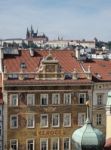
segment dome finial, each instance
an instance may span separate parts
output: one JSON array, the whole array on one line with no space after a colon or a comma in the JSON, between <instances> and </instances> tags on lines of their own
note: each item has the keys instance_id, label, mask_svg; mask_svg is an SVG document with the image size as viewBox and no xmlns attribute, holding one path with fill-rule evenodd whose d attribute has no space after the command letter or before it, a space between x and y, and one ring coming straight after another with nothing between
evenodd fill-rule
<instances>
[{"instance_id":1,"label":"dome finial","mask_svg":"<svg viewBox=\"0 0 111 150\"><path fill-rule=\"evenodd\" d=\"M87 124L91 123L90 118L89 111L90 103L88 99L86 102L87 109L87 113L86 124Z\"/></svg>"}]
</instances>

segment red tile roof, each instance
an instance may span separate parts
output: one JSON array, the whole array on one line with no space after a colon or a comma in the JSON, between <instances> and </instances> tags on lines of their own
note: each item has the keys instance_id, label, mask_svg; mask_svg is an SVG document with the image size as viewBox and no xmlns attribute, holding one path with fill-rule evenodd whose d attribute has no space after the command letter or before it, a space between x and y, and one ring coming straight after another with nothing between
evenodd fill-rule
<instances>
[{"instance_id":1,"label":"red tile roof","mask_svg":"<svg viewBox=\"0 0 111 150\"><path fill-rule=\"evenodd\" d=\"M93 75L95 78L96 78L99 74L100 78L97 78L101 81L111 81L111 60L108 61L104 60L94 60L91 62L83 62L82 64L87 71L88 66L90 66L91 71Z\"/></svg>"},{"instance_id":2,"label":"red tile roof","mask_svg":"<svg viewBox=\"0 0 111 150\"><path fill-rule=\"evenodd\" d=\"M27 67L25 70L25 71L30 72L35 72L36 69L39 65L42 58L47 56L49 52L49 51L44 50L38 51L36 52L34 57L31 57L29 51L27 50L21 50L20 53L22 54L13 56L8 56L4 58L4 62L3 62L6 67L8 72L19 72L20 70L20 64L21 62L25 62L25 63ZM63 71L66 72L73 72L74 68L77 68L77 70L82 72L82 70L78 61L72 57L73 53L73 51L63 50L64 51L58 50L54 50L56 51L51 51L52 56L57 58L56 59L60 62L59 63L61 66Z\"/></svg>"},{"instance_id":3,"label":"red tile roof","mask_svg":"<svg viewBox=\"0 0 111 150\"><path fill-rule=\"evenodd\" d=\"M72 50L52 50L51 52L52 56L58 60L63 72L73 72L75 68L77 72L81 72L83 73L83 70L81 66L87 71L88 70L88 66L90 66L92 75L94 80L92 81L97 81L98 78L98 81L111 81L111 61L99 60L95 60L91 62L86 62L78 61L75 57L74 51ZM39 50L35 51L33 58L30 54L29 50L20 50L19 53L21 54L17 55L5 55L3 62L3 65L6 66L7 72L20 72L20 65L21 63L25 63L26 65L26 69L25 67L24 72L35 72L38 67L39 67L40 63L43 58L44 57L48 56L49 52L48 50ZM77 81L73 80L69 81L72 83L72 82L76 83L75 82L81 83L79 82L89 82L88 78L87 80L85 74L81 74L80 77ZM13 82L27 82L28 84L28 81L14 81L13 79ZM64 82L62 81L57 81L57 80L53 82ZM33 79L31 82L33 83ZM12 82L10 81L9 81L7 82ZM40 82L38 81L37 81L35 82ZM50 80L49 82L51 82ZM98 76L100 77L97 77Z\"/></svg>"},{"instance_id":4,"label":"red tile roof","mask_svg":"<svg viewBox=\"0 0 111 150\"><path fill-rule=\"evenodd\" d=\"M110 138L106 140L105 149L106 150L111 150L111 138Z\"/></svg>"}]
</instances>

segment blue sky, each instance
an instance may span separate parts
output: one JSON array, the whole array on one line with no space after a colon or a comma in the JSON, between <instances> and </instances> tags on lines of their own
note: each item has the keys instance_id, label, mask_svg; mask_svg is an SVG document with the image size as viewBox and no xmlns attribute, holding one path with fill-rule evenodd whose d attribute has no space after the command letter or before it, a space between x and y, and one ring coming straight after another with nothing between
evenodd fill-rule
<instances>
[{"instance_id":1,"label":"blue sky","mask_svg":"<svg viewBox=\"0 0 111 150\"><path fill-rule=\"evenodd\" d=\"M31 23L36 31L38 27L39 33L43 32L47 34L48 35L50 39L57 39L58 36L62 37L65 39L86 39L91 40L95 38L93 37L96 37L101 40L110 41L111 41L111 0L0 0L0 38L25 38L26 29L31 26Z\"/></svg>"}]
</instances>

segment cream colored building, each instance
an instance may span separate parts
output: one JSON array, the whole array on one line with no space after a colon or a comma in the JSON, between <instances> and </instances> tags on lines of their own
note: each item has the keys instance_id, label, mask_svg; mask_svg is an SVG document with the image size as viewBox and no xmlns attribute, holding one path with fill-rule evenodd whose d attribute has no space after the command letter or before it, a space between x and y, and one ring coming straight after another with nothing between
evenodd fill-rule
<instances>
[{"instance_id":1,"label":"cream colored building","mask_svg":"<svg viewBox=\"0 0 111 150\"><path fill-rule=\"evenodd\" d=\"M107 134L106 127L107 129L107 119L106 112L107 98L108 92L111 87L110 83L96 83L94 84L93 95L93 105L92 103L93 107L92 105L93 110L92 112L93 118L93 122L94 126L95 126L105 133Z\"/></svg>"},{"instance_id":2,"label":"cream colored building","mask_svg":"<svg viewBox=\"0 0 111 150\"><path fill-rule=\"evenodd\" d=\"M80 45L84 47L84 48L88 47L86 48L95 48L95 41L88 41L74 40L51 40L53 41L49 41L45 44L52 48L60 47L61 48L65 48L69 46L70 45L75 46Z\"/></svg>"},{"instance_id":3,"label":"cream colored building","mask_svg":"<svg viewBox=\"0 0 111 150\"><path fill-rule=\"evenodd\" d=\"M106 139L107 139L111 138L111 90L110 92L109 90L107 99L106 112Z\"/></svg>"}]
</instances>

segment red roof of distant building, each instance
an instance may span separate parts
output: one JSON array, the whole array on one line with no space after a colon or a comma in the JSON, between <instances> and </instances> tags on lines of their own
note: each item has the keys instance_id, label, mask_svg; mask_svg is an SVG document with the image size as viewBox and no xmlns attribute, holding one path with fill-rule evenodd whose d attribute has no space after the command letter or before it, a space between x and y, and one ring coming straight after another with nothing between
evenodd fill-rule
<instances>
[{"instance_id":1,"label":"red roof of distant building","mask_svg":"<svg viewBox=\"0 0 111 150\"><path fill-rule=\"evenodd\" d=\"M111 60L108 61L104 60L94 60L91 62L83 62L83 65L86 70L87 70L87 67L90 66L91 71L94 77L99 79L101 81L111 81L111 68L110 70L111 66Z\"/></svg>"},{"instance_id":2,"label":"red roof of distant building","mask_svg":"<svg viewBox=\"0 0 111 150\"><path fill-rule=\"evenodd\" d=\"M111 150L111 138L110 138L106 140L105 149L106 150Z\"/></svg>"}]
</instances>

